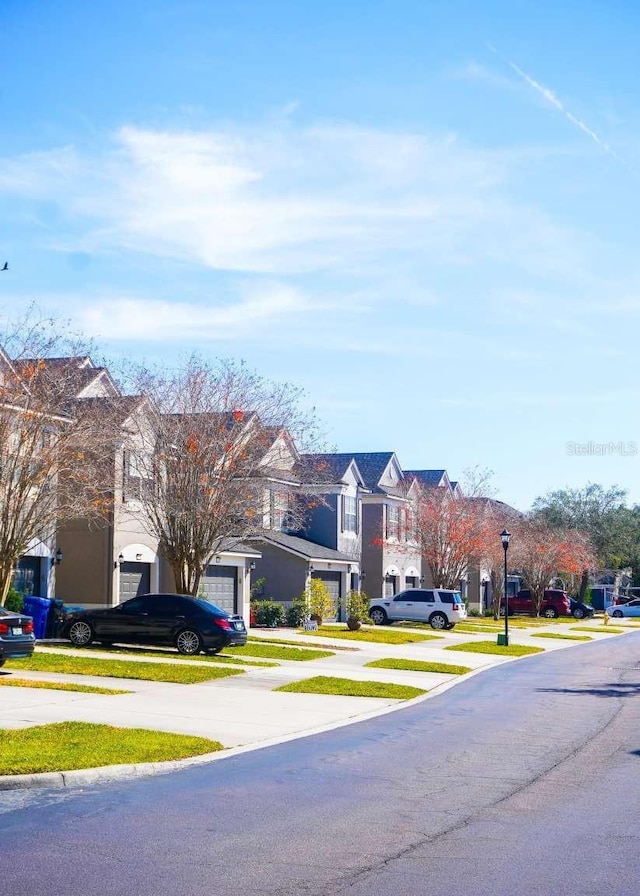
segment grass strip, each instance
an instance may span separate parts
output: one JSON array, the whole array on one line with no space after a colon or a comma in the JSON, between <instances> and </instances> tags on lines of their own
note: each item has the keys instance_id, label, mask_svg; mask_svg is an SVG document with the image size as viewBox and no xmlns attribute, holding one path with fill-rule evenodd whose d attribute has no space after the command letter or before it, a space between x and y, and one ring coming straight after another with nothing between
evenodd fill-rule
<instances>
[{"instance_id":1,"label":"grass strip","mask_svg":"<svg viewBox=\"0 0 640 896\"><path fill-rule=\"evenodd\" d=\"M558 639L580 641L590 641L593 639L588 635L565 634L557 632L542 632L538 633L533 633L531 637Z\"/></svg>"},{"instance_id":2,"label":"grass strip","mask_svg":"<svg viewBox=\"0 0 640 896\"><path fill-rule=\"evenodd\" d=\"M317 632L304 632L308 635L329 637L341 639L390 644L402 644L437 639L442 636L434 634L429 635L402 631L366 627L354 632L344 629L334 628L327 626L320 626Z\"/></svg>"},{"instance_id":3,"label":"grass strip","mask_svg":"<svg viewBox=\"0 0 640 896\"><path fill-rule=\"evenodd\" d=\"M323 676L318 676L312 678L280 686L273 689L276 691L364 697L405 700L420 696L427 692L423 689L390 683L354 680L342 678Z\"/></svg>"},{"instance_id":4,"label":"grass strip","mask_svg":"<svg viewBox=\"0 0 640 896\"><path fill-rule=\"evenodd\" d=\"M263 644L252 641L241 647L226 648L227 651L233 651L233 655L245 655L283 660L306 661L329 657L335 655L333 651L317 649L304 648L285 646L281 647L271 643Z\"/></svg>"},{"instance_id":5,"label":"grass strip","mask_svg":"<svg viewBox=\"0 0 640 896\"><path fill-rule=\"evenodd\" d=\"M101 659L72 655L66 656L59 654L38 652L27 658L12 660L12 668L33 671L143 680L185 684L198 683L219 678L242 674L244 670L181 664L129 661L118 659Z\"/></svg>"},{"instance_id":6,"label":"grass strip","mask_svg":"<svg viewBox=\"0 0 640 896\"><path fill-rule=\"evenodd\" d=\"M0 678L0 686L11 686L40 689L49 689L87 693L113 695L129 694L133 691L119 689L105 688L94 686L61 682L56 682L16 678L6 675Z\"/></svg>"},{"instance_id":7,"label":"grass strip","mask_svg":"<svg viewBox=\"0 0 640 896\"><path fill-rule=\"evenodd\" d=\"M544 652L544 648L520 645L498 646L495 642L485 641L483 642L467 642L456 645L450 645L442 649L448 650L484 654L493 654L505 656L522 656Z\"/></svg>"},{"instance_id":8,"label":"grass strip","mask_svg":"<svg viewBox=\"0 0 640 896\"><path fill-rule=\"evenodd\" d=\"M249 635L248 641L256 643L278 644L305 647L309 647L314 649L318 649L317 644L310 642L269 637L253 636ZM344 645L331 645L331 650L338 651L358 651L360 648Z\"/></svg>"},{"instance_id":9,"label":"grass strip","mask_svg":"<svg viewBox=\"0 0 640 896\"><path fill-rule=\"evenodd\" d=\"M226 665L238 665L264 667L278 667L277 663L244 660L224 655L205 655L199 654L195 656L182 655L176 651L172 652L152 649L133 647L106 647L92 646L88 649L102 654L106 657L113 655L135 656L164 658L168 660L208 662ZM72 644L56 644L49 648L50 652L61 650L78 650ZM47 649L45 645L39 645L38 650Z\"/></svg>"},{"instance_id":10,"label":"grass strip","mask_svg":"<svg viewBox=\"0 0 640 896\"><path fill-rule=\"evenodd\" d=\"M611 626L605 626L603 625L599 627L572 627L571 631L580 632L607 633L619 634L624 632L624 629Z\"/></svg>"},{"instance_id":11,"label":"grass strip","mask_svg":"<svg viewBox=\"0 0 640 896\"><path fill-rule=\"evenodd\" d=\"M472 671L469 667L444 663L410 660L399 658L386 658L365 663L365 667L390 669L432 673L439 673L455 675L460 675Z\"/></svg>"},{"instance_id":12,"label":"grass strip","mask_svg":"<svg viewBox=\"0 0 640 896\"><path fill-rule=\"evenodd\" d=\"M466 623L457 623L454 629L455 632L472 633L499 633L504 628L498 624L494 626L488 625L479 625L471 624L464 622Z\"/></svg>"},{"instance_id":13,"label":"grass strip","mask_svg":"<svg viewBox=\"0 0 640 896\"><path fill-rule=\"evenodd\" d=\"M80 722L64 722L15 730L0 730L0 775L25 774L92 768L110 765L168 761L214 752L224 749L219 742L204 738L142 729L132 729Z\"/></svg>"}]
</instances>

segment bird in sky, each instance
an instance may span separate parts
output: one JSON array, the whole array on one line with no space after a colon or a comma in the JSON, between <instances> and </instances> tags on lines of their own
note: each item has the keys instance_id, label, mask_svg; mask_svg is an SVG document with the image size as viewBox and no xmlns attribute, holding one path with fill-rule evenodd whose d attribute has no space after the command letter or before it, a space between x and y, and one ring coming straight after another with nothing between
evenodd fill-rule
<instances>
[{"instance_id":1,"label":"bird in sky","mask_svg":"<svg viewBox=\"0 0 640 896\"><path fill-rule=\"evenodd\" d=\"M3 271L7 271L8 269L8 262L5 262L4 265L1 270Z\"/></svg>"}]
</instances>

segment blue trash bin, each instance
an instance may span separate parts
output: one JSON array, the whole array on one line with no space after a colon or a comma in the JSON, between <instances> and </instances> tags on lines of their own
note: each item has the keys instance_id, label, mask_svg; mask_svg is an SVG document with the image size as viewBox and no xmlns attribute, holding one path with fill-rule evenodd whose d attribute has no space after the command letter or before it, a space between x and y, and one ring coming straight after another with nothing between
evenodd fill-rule
<instances>
[{"instance_id":1,"label":"blue trash bin","mask_svg":"<svg viewBox=\"0 0 640 896\"><path fill-rule=\"evenodd\" d=\"M43 639L46 637L48 618L52 602L50 598L44 598L33 596L25 596L23 600L23 612L33 618L34 632L36 639Z\"/></svg>"}]
</instances>

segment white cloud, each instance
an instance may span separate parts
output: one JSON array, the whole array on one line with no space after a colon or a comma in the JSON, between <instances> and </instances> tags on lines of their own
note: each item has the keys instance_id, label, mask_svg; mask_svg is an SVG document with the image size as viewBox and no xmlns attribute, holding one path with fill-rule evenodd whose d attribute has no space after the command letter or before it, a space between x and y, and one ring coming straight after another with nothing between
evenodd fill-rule
<instances>
[{"instance_id":1,"label":"white cloud","mask_svg":"<svg viewBox=\"0 0 640 896\"><path fill-rule=\"evenodd\" d=\"M466 265L478 259L502 259L526 269L575 271L579 253L574 236L554 225L540 209L519 204L506 197L514 155L467 148L454 136L387 132L346 125L324 125L305 129L273 121L259 128L226 128L196 132L153 131L123 126L97 155L83 155L71 148L0 161L0 189L56 202L68 223L66 231L57 233L54 249L98 253L131 252L166 257L209 269L283 276L313 272L378 274L398 267L396 253L436 265Z\"/></svg>"}]
</instances>

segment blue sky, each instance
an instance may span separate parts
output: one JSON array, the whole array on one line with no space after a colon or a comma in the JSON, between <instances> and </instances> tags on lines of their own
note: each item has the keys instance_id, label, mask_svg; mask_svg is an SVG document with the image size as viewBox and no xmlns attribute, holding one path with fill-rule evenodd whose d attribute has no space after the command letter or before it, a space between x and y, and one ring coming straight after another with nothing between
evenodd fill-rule
<instances>
[{"instance_id":1,"label":"blue sky","mask_svg":"<svg viewBox=\"0 0 640 896\"><path fill-rule=\"evenodd\" d=\"M622 485L640 502L640 442L635 347L640 315L640 265L637 247L640 182L637 45L640 39L640 8L632 2L499 2L495 0L283 2L86 2L3 0L0 68L0 254L11 268L0 276L0 314L10 317L29 302L70 319L110 355L172 360L191 350L244 359L267 377L302 384L325 424L329 441L340 451L395 450L404 467L446 468L454 480L475 464L492 468L500 497L523 508L546 490L595 482Z\"/></svg>"}]
</instances>

